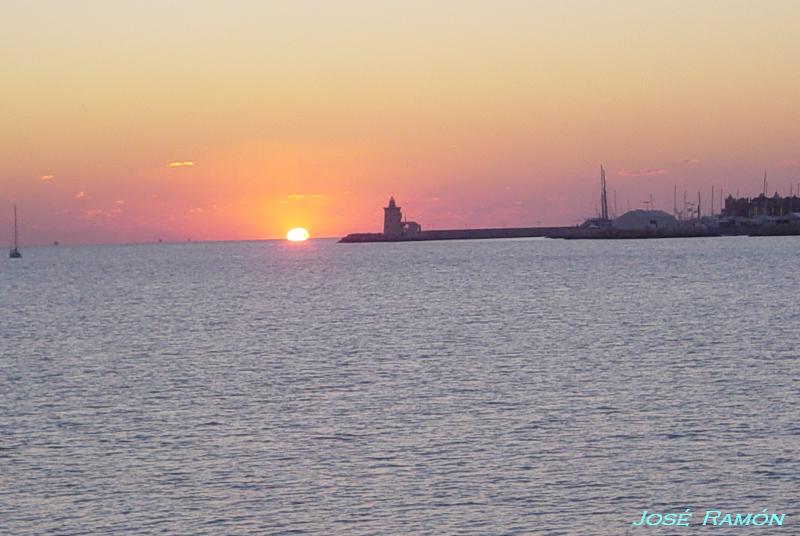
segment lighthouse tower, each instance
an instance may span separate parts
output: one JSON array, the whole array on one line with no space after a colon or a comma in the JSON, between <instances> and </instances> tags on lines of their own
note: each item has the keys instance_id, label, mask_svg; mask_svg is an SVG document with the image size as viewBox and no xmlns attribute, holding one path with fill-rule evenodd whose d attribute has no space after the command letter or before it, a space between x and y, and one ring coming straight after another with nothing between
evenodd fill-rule
<instances>
[{"instance_id":1,"label":"lighthouse tower","mask_svg":"<svg viewBox=\"0 0 800 536\"><path fill-rule=\"evenodd\" d=\"M388 237L400 237L403 233L403 226L401 208L397 206L393 197L390 197L388 206L384 208L385 213L384 218L384 235Z\"/></svg>"}]
</instances>

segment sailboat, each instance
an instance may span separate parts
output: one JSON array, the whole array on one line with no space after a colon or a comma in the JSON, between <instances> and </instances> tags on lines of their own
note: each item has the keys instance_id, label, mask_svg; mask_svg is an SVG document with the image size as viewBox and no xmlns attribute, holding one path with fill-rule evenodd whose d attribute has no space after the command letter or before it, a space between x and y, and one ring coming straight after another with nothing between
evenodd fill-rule
<instances>
[{"instance_id":1,"label":"sailboat","mask_svg":"<svg viewBox=\"0 0 800 536\"><path fill-rule=\"evenodd\" d=\"M21 258L22 256L19 250L18 245L18 237L17 220L17 216L16 205L14 205L14 241L13 246L10 251L9 256L11 258Z\"/></svg>"}]
</instances>

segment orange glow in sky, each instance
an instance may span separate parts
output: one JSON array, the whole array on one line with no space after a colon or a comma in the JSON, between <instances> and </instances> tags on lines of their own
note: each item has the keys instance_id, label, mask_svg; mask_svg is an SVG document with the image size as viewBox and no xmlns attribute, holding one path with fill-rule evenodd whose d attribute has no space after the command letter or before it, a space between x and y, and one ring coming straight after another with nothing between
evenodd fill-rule
<instances>
[{"instance_id":1,"label":"orange glow in sky","mask_svg":"<svg viewBox=\"0 0 800 536\"><path fill-rule=\"evenodd\" d=\"M5 105L0 125L0 222L10 222L12 202L18 203L23 244L280 238L298 221L321 237L382 230L382 207L393 194L407 217L429 228L575 224L597 212L600 163L608 170L609 194L619 213L653 199L656 208L672 211L674 188L710 205L710 191L756 195L766 169L771 189L786 194L800 184L800 71L800 19L795 2L572 1L546 2L508 0L379 2L366 0L273 2L189 0L165 3L124 1L27 2L12 0L4 4L0 96Z\"/></svg>"}]
</instances>

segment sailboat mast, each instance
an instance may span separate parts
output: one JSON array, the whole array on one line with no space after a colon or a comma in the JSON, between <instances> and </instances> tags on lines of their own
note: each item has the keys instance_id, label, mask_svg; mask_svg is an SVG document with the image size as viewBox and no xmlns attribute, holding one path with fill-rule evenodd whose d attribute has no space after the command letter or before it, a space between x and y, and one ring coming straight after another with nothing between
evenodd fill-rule
<instances>
[{"instance_id":1,"label":"sailboat mast","mask_svg":"<svg viewBox=\"0 0 800 536\"><path fill-rule=\"evenodd\" d=\"M609 219L608 214L607 188L606 183L605 171L603 166L601 165L600 169L601 173L601 218L604 222Z\"/></svg>"},{"instance_id":2,"label":"sailboat mast","mask_svg":"<svg viewBox=\"0 0 800 536\"><path fill-rule=\"evenodd\" d=\"M18 234L17 217L17 213L16 204L13 205L14 225L14 243L9 253L10 258L21 258L21 255L18 249Z\"/></svg>"},{"instance_id":3,"label":"sailboat mast","mask_svg":"<svg viewBox=\"0 0 800 536\"><path fill-rule=\"evenodd\" d=\"M18 239L17 218L17 208L15 203L13 208L14 216L14 249L18 249Z\"/></svg>"}]
</instances>

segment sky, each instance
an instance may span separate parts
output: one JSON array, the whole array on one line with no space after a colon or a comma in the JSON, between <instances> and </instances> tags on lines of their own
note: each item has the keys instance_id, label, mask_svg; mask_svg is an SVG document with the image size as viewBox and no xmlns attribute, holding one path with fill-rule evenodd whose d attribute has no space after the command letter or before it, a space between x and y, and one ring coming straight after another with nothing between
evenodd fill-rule
<instances>
[{"instance_id":1,"label":"sky","mask_svg":"<svg viewBox=\"0 0 800 536\"><path fill-rule=\"evenodd\" d=\"M655 207L672 212L674 188L710 208L711 187L726 194L758 195L766 170L770 192L788 193L800 186L800 18L794 1L502 1L305 1L174 1L4 0L0 5L0 210L0 220L10 224L12 203L19 205L21 240L28 244L65 244L281 238L294 226L306 226L315 237L382 230L382 209L391 194L422 229L575 224L598 213L600 164L605 165L613 213L642 207L652 194Z\"/></svg>"}]
</instances>

